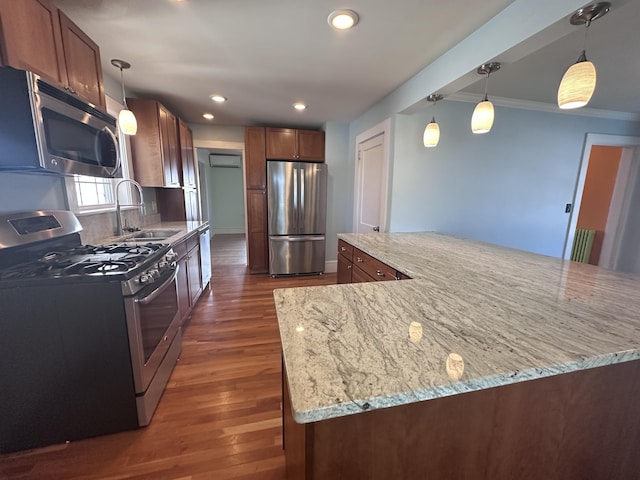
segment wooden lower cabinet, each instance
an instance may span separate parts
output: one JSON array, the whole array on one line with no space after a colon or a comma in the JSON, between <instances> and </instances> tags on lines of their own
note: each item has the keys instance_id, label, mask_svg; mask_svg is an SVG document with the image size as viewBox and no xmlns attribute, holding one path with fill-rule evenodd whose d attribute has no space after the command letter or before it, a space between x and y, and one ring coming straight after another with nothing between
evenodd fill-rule
<instances>
[{"instance_id":1,"label":"wooden lower cabinet","mask_svg":"<svg viewBox=\"0 0 640 480\"><path fill-rule=\"evenodd\" d=\"M337 283L356 283L376 281L385 281L410 279L411 277L393 268L339 238L338 249Z\"/></svg>"},{"instance_id":2,"label":"wooden lower cabinet","mask_svg":"<svg viewBox=\"0 0 640 480\"><path fill-rule=\"evenodd\" d=\"M352 283L352 277L353 265L351 261L343 255L339 254L337 264L337 283L339 284Z\"/></svg>"},{"instance_id":3,"label":"wooden lower cabinet","mask_svg":"<svg viewBox=\"0 0 640 480\"><path fill-rule=\"evenodd\" d=\"M376 282L377 280L369 275L361 269L356 266L354 266L352 270L351 283Z\"/></svg>"},{"instance_id":4,"label":"wooden lower cabinet","mask_svg":"<svg viewBox=\"0 0 640 480\"><path fill-rule=\"evenodd\" d=\"M283 405L284 445L288 480L390 480L458 479L473 480L566 480L570 479L613 480L637 479L640 471L640 456L635 451L640 438L640 422L635 420L640 397L640 360L631 361L461 394L366 412L305 424L298 424L293 420L286 373L283 368Z\"/></svg>"},{"instance_id":5,"label":"wooden lower cabinet","mask_svg":"<svg viewBox=\"0 0 640 480\"><path fill-rule=\"evenodd\" d=\"M268 270L268 246L267 223L267 199L266 190L262 189L248 189L246 192L247 199L248 253L248 265L250 273L266 273Z\"/></svg>"},{"instance_id":6,"label":"wooden lower cabinet","mask_svg":"<svg viewBox=\"0 0 640 480\"><path fill-rule=\"evenodd\" d=\"M178 308L182 326L186 324L192 309L202 292L201 275L201 268L199 238L198 231L176 244L172 245L173 250L178 256L178 273L176 281L177 285L178 301Z\"/></svg>"}]
</instances>

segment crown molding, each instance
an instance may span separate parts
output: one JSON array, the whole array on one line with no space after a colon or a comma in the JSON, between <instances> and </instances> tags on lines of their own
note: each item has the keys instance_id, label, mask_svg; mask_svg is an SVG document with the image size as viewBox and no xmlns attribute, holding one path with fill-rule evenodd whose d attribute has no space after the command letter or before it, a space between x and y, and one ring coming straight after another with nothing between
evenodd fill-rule
<instances>
[{"instance_id":1,"label":"crown molding","mask_svg":"<svg viewBox=\"0 0 640 480\"><path fill-rule=\"evenodd\" d=\"M560 109L557 105L540 102L502 97L490 96L489 98L494 105L499 106L552 113L566 115L574 115L628 121L640 121L640 113L625 112L588 108L583 108L567 110ZM476 103L480 101L481 95L476 93L464 92L458 92L453 94L446 96L446 100L471 103Z\"/></svg>"}]
</instances>

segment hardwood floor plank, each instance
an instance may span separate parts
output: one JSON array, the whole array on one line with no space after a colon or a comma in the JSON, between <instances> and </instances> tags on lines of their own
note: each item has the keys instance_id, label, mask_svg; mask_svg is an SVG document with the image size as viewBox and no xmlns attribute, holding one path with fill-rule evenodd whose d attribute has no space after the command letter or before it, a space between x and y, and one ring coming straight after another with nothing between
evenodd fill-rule
<instances>
[{"instance_id":1,"label":"hardwood floor plank","mask_svg":"<svg viewBox=\"0 0 640 480\"><path fill-rule=\"evenodd\" d=\"M223 236L215 235L212 242L212 290L206 290L193 310L192 317L184 332L182 356L173 373L150 425L141 429L23 452L0 456L0 478L15 480L65 479L70 480L285 480L285 471L281 425L281 348L272 293L274 288L336 284L336 274L272 279L266 275L247 275L245 266L236 264L246 252L244 245L231 242L225 247ZM219 244L221 255L215 256Z\"/></svg>"}]
</instances>

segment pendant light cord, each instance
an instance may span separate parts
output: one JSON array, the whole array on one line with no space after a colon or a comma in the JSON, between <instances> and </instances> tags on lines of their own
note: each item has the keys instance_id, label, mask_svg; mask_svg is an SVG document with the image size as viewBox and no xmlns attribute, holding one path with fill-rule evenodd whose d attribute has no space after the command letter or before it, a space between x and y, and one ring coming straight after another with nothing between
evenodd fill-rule
<instances>
[{"instance_id":1,"label":"pendant light cord","mask_svg":"<svg viewBox=\"0 0 640 480\"><path fill-rule=\"evenodd\" d=\"M128 110L128 106L126 102L126 97L124 84L123 69L124 68L120 67L121 77L121 82L123 101L124 105L127 110Z\"/></svg>"},{"instance_id":2,"label":"pendant light cord","mask_svg":"<svg viewBox=\"0 0 640 480\"><path fill-rule=\"evenodd\" d=\"M488 84L490 73L491 72L487 72L486 80L485 84L485 88L484 97L483 101L488 101L488 95L487 97L488 89Z\"/></svg>"}]
</instances>

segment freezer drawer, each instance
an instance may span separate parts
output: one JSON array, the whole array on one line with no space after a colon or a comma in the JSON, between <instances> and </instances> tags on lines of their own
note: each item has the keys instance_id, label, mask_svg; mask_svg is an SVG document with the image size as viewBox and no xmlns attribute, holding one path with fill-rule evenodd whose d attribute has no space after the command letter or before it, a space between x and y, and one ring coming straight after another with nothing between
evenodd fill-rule
<instances>
[{"instance_id":1,"label":"freezer drawer","mask_svg":"<svg viewBox=\"0 0 640 480\"><path fill-rule=\"evenodd\" d=\"M324 272L325 255L325 236L269 236L269 274L273 276L278 275L286 275L312 273L320 273Z\"/></svg>"}]
</instances>

